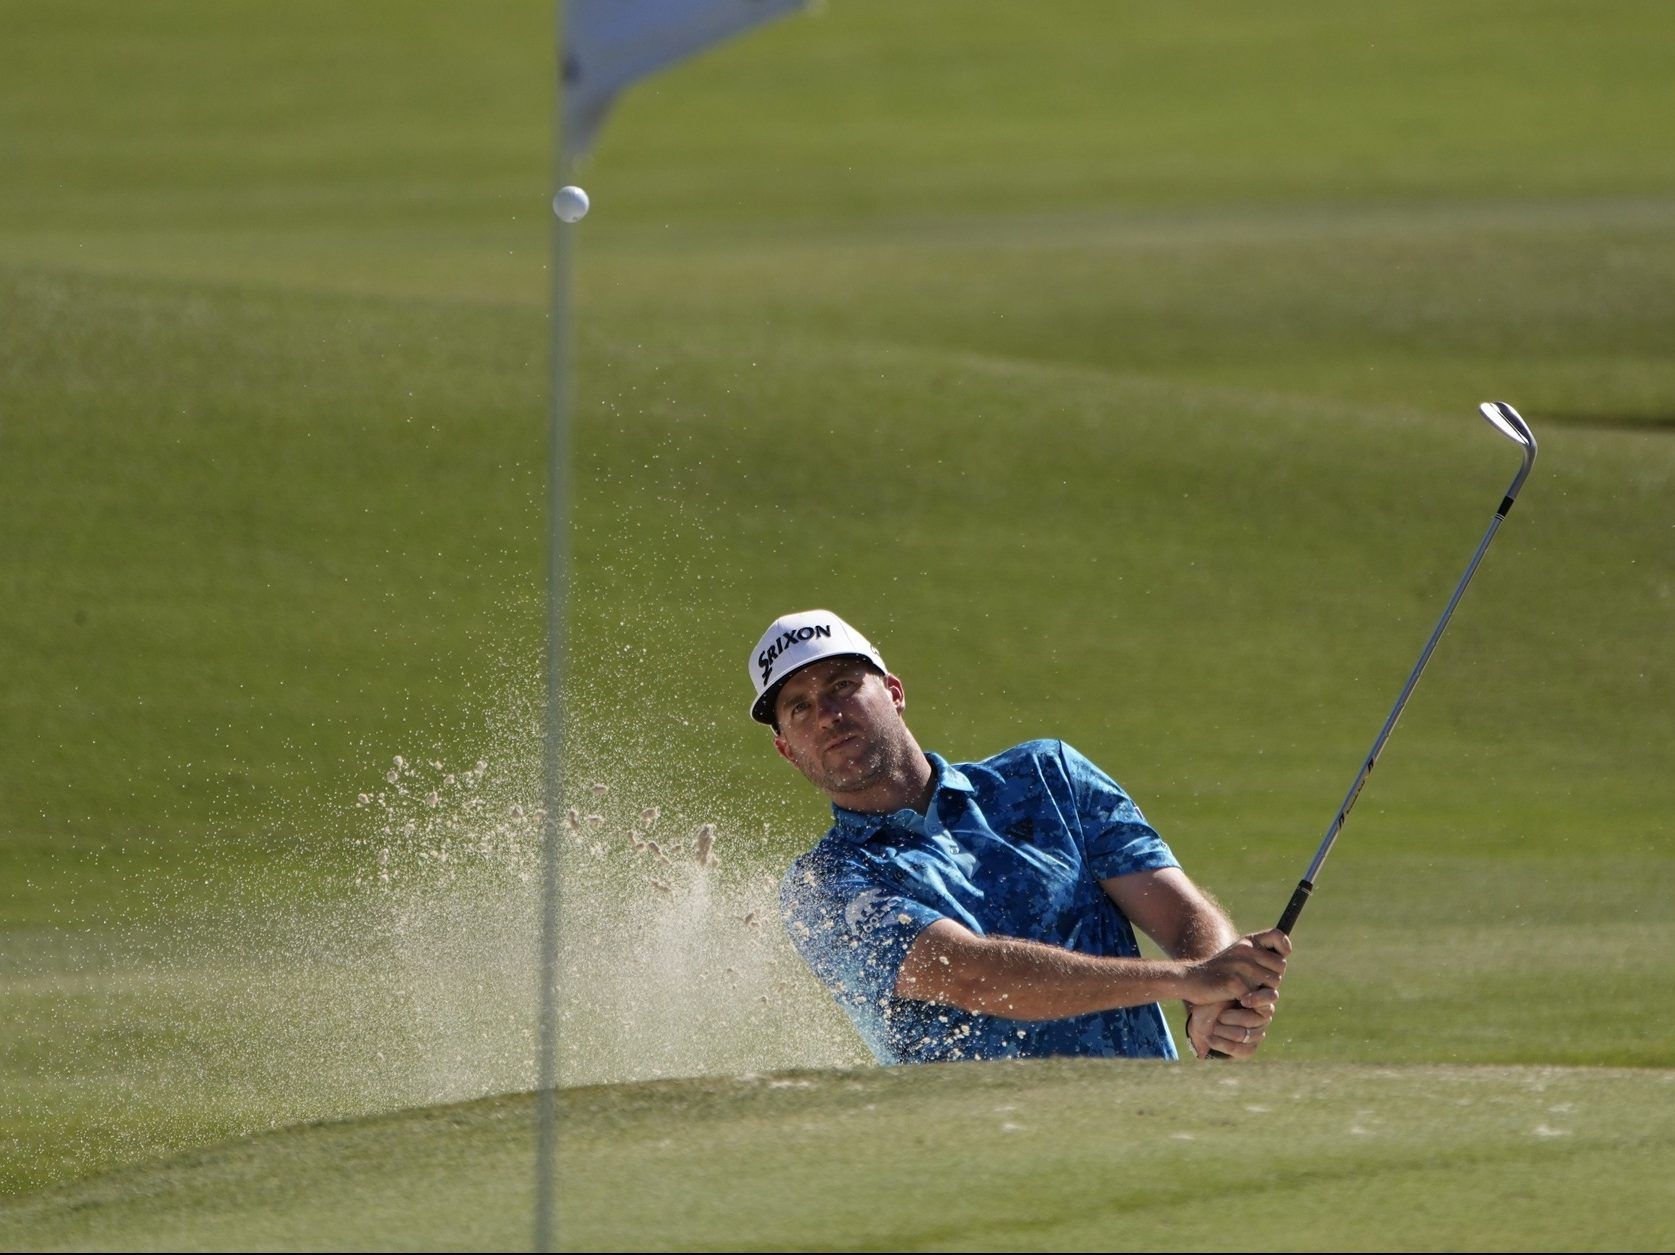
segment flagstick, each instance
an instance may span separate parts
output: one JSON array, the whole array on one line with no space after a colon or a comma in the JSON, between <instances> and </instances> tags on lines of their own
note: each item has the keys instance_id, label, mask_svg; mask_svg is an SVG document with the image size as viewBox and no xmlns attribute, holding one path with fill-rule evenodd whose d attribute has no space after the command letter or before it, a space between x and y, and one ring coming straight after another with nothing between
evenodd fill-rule
<instances>
[{"instance_id":1,"label":"flagstick","mask_svg":"<svg viewBox=\"0 0 1675 1255\"><path fill-rule=\"evenodd\" d=\"M563 803L563 760L569 498L568 472L570 367L569 252L570 229L554 215L551 220L550 275L550 363L552 375L548 478L548 574L546 708L543 750L544 804L542 821L541 920L538 968L540 985L538 1036L537 1123L533 1249L537 1252L556 1251L557 1083L560 873ZM561 67L555 65L554 190L570 182L569 156L563 139L562 118L564 90ZM564 0L555 0L555 51L563 47Z\"/></svg>"}]
</instances>

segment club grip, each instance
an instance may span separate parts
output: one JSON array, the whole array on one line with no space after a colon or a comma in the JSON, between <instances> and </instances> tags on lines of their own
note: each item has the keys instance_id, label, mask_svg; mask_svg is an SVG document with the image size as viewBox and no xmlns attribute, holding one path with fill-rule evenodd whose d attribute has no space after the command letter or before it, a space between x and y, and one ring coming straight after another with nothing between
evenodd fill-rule
<instances>
[{"instance_id":1,"label":"club grip","mask_svg":"<svg viewBox=\"0 0 1675 1255\"><path fill-rule=\"evenodd\" d=\"M1276 927L1278 931L1285 933L1289 936L1292 932L1297 921L1312 892L1314 885L1307 879L1303 879L1297 885Z\"/></svg>"},{"instance_id":2,"label":"club grip","mask_svg":"<svg viewBox=\"0 0 1675 1255\"><path fill-rule=\"evenodd\" d=\"M1314 885L1306 878L1298 883L1276 927L1278 931L1285 933L1289 936L1312 893ZM1213 1049L1208 1052L1209 1059L1226 1059L1231 1057L1223 1052Z\"/></svg>"}]
</instances>

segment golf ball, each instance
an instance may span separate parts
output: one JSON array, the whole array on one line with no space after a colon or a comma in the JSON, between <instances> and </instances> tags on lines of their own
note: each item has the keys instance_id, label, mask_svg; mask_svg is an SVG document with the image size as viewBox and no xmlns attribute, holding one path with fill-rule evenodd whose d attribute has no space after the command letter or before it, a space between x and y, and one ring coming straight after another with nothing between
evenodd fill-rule
<instances>
[{"instance_id":1,"label":"golf ball","mask_svg":"<svg viewBox=\"0 0 1675 1255\"><path fill-rule=\"evenodd\" d=\"M590 206L589 197L583 189L577 186L570 185L560 188L553 198L553 209L557 216L566 223L574 223L586 215Z\"/></svg>"}]
</instances>

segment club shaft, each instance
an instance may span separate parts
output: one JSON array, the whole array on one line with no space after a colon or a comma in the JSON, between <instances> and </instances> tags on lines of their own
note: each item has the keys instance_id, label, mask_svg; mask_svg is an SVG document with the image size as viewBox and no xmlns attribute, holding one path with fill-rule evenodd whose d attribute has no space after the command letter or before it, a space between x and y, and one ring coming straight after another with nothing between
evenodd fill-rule
<instances>
[{"instance_id":1,"label":"club shaft","mask_svg":"<svg viewBox=\"0 0 1675 1255\"><path fill-rule=\"evenodd\" d=\"M1520 446L1523 454L1521 466L1502 500L1393 707L1333 819L1304 877L1299 881L1276 927L1279 932L1291 934L1315 887L1315 881L1369 775L1378 760L1451 617L1532 468L1537 454L1537 444L1532 432L1517 411L1504 402L1486 402L1479 406L1480 413L1502 434ZM1207 1051L1209 1058L1225 1059L1230 1056L1214 1048Z\"/></svg>"},{"instance_id":2,"label":"club shaft","mask_svg":"<svg viewBox=\"0 0 1675 1255\"><path fill-rule=\"evenodd\" d=\"M1291 934L1314 889L1314 882L1365 783L1398 721L1403 709L1417 684L1449 621L1514 500L1517 483L1504 499L1480 542L1391 711L1334 818L1304 877L1300 880L1276 926L1278 931ZM1209 1058L1228 1059L1226 1053L1211 1049Z\"/></svg>"},{"instance_id":3,"label":"club shaft","mask_svg":"<svg viewBox=\"0 0 1675 1255\"><path fill-rule=\"evenodd\" d=\"M1448 623L1513 501L1509 496L1494 516L1396 701L1327 831L1280 923L1281 930L1289 932L1299 916L1317 877L1364 785L1377 762Z\"/></svg>"}]
</instances>

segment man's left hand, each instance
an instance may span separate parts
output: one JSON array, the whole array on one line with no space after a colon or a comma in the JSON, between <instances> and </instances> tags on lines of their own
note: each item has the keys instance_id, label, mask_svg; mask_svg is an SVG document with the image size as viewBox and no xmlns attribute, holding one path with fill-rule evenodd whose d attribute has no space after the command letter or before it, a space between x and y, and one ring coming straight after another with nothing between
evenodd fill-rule
<instances>
[{"instance_id":1,"label":"man's left hand","mask_svg":"<svg viewBox=\"0 0 1675 1255\"><path fill-rule=\"evenodd\" d=\"M1196 1056L1204 1059L1212 1048L1234 1059L1248 1058L1255 1054L1263 1039L1276 1009L1278 990L1262 987L1251 991L1238 1001L1191 1005L1188 1009L1187 1030L1189 1041Z\"/></svg>"}]
</instances>

